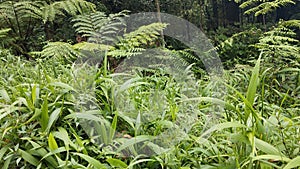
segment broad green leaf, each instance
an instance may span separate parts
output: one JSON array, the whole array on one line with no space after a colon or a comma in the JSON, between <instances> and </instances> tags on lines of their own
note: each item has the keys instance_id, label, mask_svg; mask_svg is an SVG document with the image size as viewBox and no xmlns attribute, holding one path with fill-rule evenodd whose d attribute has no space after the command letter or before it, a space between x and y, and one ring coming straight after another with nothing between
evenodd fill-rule
<instances>
[{"instance_id":1,"label":"broad green leaf","mask_svg":"<svg viewBox=\"0 0 300 169\"><path fill-rule=\"evenodd\" d=\"M103 118L101 117L99 117L91 113L87 112L82 112L84 113L76 113L70 114L65 117L66 119L71 118L77 118L81 119L94 121L101 122L103 121Z\"/></svg>"},{"instance_id":2,"label":"broad green leaf","mask_svg":"<svg viewBox=\"0 0 300 169\"><path fill-rule=\"evenodd\" d=\"M253 158L254 162L256 160L263 160L261 159L266 160L274 160L284 162L288 162L292 160L286 157L275 155L259 155L261 156L257 156Z\"/></svg>"},{"instance_id":3,"label":"broad green leaf","mask_svg":"<svg viewBox=\"0 0 300 169\"><path fill-rule=\"evenodd\" d=\"M52 86L59 87L65 89L66 91L65 92L71 91L75 91L75 89L69 85L61 82L53 82L49 84Z\"/></svg>"},{"instance_id":4,"label":"broad green leaf","mask_svg":"<svg viewBox=\"0 0 300 169\"><path fill-rule=\"evenodd\" d=\"M284 69L279 71L278 73L289 72L300 72L300 69L298 68L286 68Z\"/></svg>"},{"instance_id":5,"label":"broad green leaf","mask_svg":"<svg viewBox=\"0 0 300 169\"><path fill-rule=\"evenodd\" d=\"M51 128L55 122L59 117L62 110L62 108L58 108L54 110L51 114L48 121L47 127L45 131L47 132L50 131Z\"/></svg>"},{"instance_id":6,"label":"broad green leaf","mask_svg":"<svg viewBox=\"0 0 300 169\"><path fill-rule=\"evenodd\" d=\"M66 147L60 147L55 150L45 154L41 160L49 158L53 158L54 159L52 156L52 155L57 154L68 151L64 148ZM59 156L61 155L56 156L57 159L59 159ZM56 161L55 160L56 164L57 165L58 165Z\"/></svg>"},{"instance_id":7,"label":"broad green leaf","mask_svg":"<svg viewBox=\"0 0 300 169\"><path fill-rule=\"evenodd\" d=\"M61 127L58 128L58 130L60 131L56 132L53 133L55 137L59 138L60 139L64 142L65 145L67 150L68 150L70 144L73 148L77 149L76 145L72 142L67 131L65 131L67 130Z\"/></svg>"},{"instance_id":8,"label":"broad green leaf","mask_svg":"<svg viewBox=\"0 0 300 169\"><path fill-rule=\"evenodd\" d=\"M39 160L38 160L30 154L27 152L20 149L18 151L22 158L29 163L35 166L38 166L39 162Z\"/></svg>"},{"instance_id":9,"label":"broad green leaf","mask_svg":"<svg viewBox=\"0 0 300 169\"><path fill-rule=\"evenodd\" d=\"M144 82L140 82L141 78L133 78L129 80L122 84L119 89L118 92L121 92L126 90L132 87L143 85L147 85L149 83Z\"/></svg>"},{"instance_id":10,"label":"broad green leaf","mask_svg":"<svg viewBox=\"0 0 300 169\"><path fill-rule=\"evenodd\" d=\"M237 122L224 122L226 123L222 123L215 125L203 133L200 137L200 138L211 133L215 131L219 131L227 128L246 128L248 127L244 125Z\"/></svg>"},{"instance_id":11,"label":"broad green leaf","mask_svg":"<svg viewBox=\"0 0 300 169\"><path fill-rule=\"evenodd\" d=\"M289 162L283 169L290 169L298 167L300 167L300 156L296 157Z\"/></svg>"},{"instance_id":12,"label":"broad green leaf","mask_svg":"<svg viewBox=\"0 0 300 169\"><path fill-rule=\"evenodd\" d=\"M45 131L47 127L49 119L48 104L48 98L46 94L46 98L45 96L41 111L41 118L40 120L42 131Z\"/></svg>"},{"instance_id":13,"label":"broad green leaf","mask_svg":"<svg viewBox=\"0 0 300 169\"><path fill-rule=\"evenodd\" d=\"M57 161L52 157L50 156L51 157L46 156L47 152L47 150L46 149L41 147L42 146L37 143L29 140L28 140L32 145L37 153L42 157L44 157L41 160L45 159L48 163L49 164L54 167L57 167L58 165Z\"/></svg>"},{"instance_id":14,"label":"broad green leaf","mask_svg":"<svg viewBox=\"0 0 300 169\"><path fill-rule=\"evenodd\" d=\"M1 162L2 158L8 149L8 147L6 146L4 147L2 147L0 151L0 160Z\"/></svg>"},{"instance_id":15,"label":"broad green leaf","mask_svg":"<svg viewBox=\"0 0 300 169\"><path fill-rule=\"evenodd\" d=\"M3 167L2 165L2 169L8 169L9 167L9 163L10 165L11 159L14 157L12 156L8 157L5 161Z\"/></svg>"},{"instance_id":16,"label":"broad green leaf","mask_svg":"<svg viewBox=\"0 0 300 169\"><path fill-rule=\"evenodd\" d=\"M88 153L85 147L84 146L83 142L79 136L78 136L76 132L72 131L74 132L72 132L76 139L77 144L79 145L82 150L82 152L86 155L88 155Z\"/></svg>"},{"instance_id":17,"label":"broad green leaf","mask_svg":"<svg viewBox=\"0 0 300 169\"><path fill-rule=\"evenodd\" d=\"M106 166L105 165L101 163L97 160L87 155L79 153L74 153L72 154L77 155L79 156L83 159L87 161L88 163L92 165L97 169L106 169Z\"/></svg>"},{"instance_id":18,"label":"broad green leaf","mask_svg":"<svg viewBox=\"0 0 300 169\"><path fill-rule=\"evenodd\" d=\"M35 106L37 100L39 97L39 87L38 89L37 85L33 85L31 97L32 101L32 102Z\"/></svg>"},{"instance_id":19,"label":"broad green leaf","mask_svg":"<svg viewBox=\"0 0 300 169\"><path fill-rule=\"evenodd\" d=\"M29 120L24 123L27 124L32 121L39 117L41 114L41 109L35 108L35 111L33 115Z\"/></svg>"},{"instance_id":20,"label":"broad green leaf","mask_svg":"<svg viewBox=\"0 0 300 169\"><path fill-rule=\"evenodd\" d=\"M250 79L250 83L249 83L246 95L246 98L250 104L252 106L254 103L255 96L256 94L259 81L260 64L262 53L261 53L252 72L252 74ZM249 116L251 111L247 105L245 105L246 118L247 120Z\"/></svg>"},{"instance_id":21,"label":"broad green leaf","mask_svg":"<svg viewBox=\"0 0 300 169\"><path fill-rule=\"evenodd\" d=\"M234 110L232 111L238 112L238 111L235 107L228 103L222 100L216 98L208 97L197 97L195 98L191 98L182 100L182 102L193 101L200 101L209 102L219 105L223 106L230 110Z\"/></svg>"},{"instance_id":22,"label":"broad green leaf","mask_svg":"<svg viewBox=\"0 0 300 169\"><path fill-rule=\"evenodd\" d=\"M56 141L52 133L50 133L48 137L48 144L49 148L53 151L59 148L58 147L58 146Z\"/></svg>"},{"instance_id":23,"label":"broad green leaf","mask_svg":"<svg viewBox=\"0 0 300 169\"><path fill-rule=\"evenodd\" d=\"M6 90L2 89L1 91L0 89L0 94L1 98L5 100L7 103L11 102L11 100Z\"/></svg>"},{"instance_id":24,"label":"broad green leaf","mask_svg":"<svg viewBox=\"0 0 300 169\"><path fill-rule=\"evenodd\" d=\"M149 135L141 135L134 137L130 139L126 139L124 143L117 149L117 152L119 152L134 145L135 144L146 141L153 139L153 137Z\"/></svg>"},{"instance_id":25,"label":"broad green leaf","mask_svg":"<svg viewBox=\"0 0 300 169\"><path fill-rule=\"evenodd\" d=\"M111 138L110 139L112 140L115 134L115 133L117 126L118 113L116 113L113 119L111 126L111 133L110 131L111 136L110 134Z\"/></svg>"},{"instance_id":26,"label":"broad green leaf","mask_svg":"<svg viewBox=\"0 0 300 169\"><path fill-rule=\"evenodd\" d=\"M285 157L279 150L270 144L264 141L257 138L254 138L255 143L255 147L267 154L272 155L276 155L280 156Z\"/></svg>"},{"instance_id":27,"label":"broad green leaf","mask_svg":"<svg viewBox=\"0 0 300 169\"><path fill-rule=\"evenodd\" d=\"M139 159L141 160L137 160L135 161L133 160L127 168L130 168L131 169L134 165L145 162L156 161L153 159Z\"/></svg>"},{"instance_id":28,"label":"broad green leaf","mask_svg":"<svg viewBox=\"0 0 300 169\"><path fill-rule=\"evenodd\" d=\"M122 161L118 159L112 158L110 158L106 160L111 166L116 167L123 168L127 168L127 164Z\"/></svg>"}]
</instances>

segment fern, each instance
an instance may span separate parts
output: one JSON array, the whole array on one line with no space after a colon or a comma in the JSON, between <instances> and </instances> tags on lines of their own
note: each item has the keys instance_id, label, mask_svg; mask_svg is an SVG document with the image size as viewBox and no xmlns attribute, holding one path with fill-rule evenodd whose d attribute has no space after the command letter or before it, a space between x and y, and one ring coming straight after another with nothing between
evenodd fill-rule
<instances>
[{"instance_id":1,"label":"fern","mask_svg":"<svg viewBox=\"0 0 300 169\"><path fill-rule=\"evenodd\" d=\"M283 58L284 60L289 61L295 59L300 59L300 54L299 40L296 39L296 34L292 28L293 27L299 27L299 21L282 21L280 22L279 22L278 26L271 30L265 33L265 34L255 46L265 53L266 55L271 56L270 59L277 60L279 60L279 58ZM285 56L283 57L278 57L280 56Z\"/></svg>"},{"instance_id":2,"label":"fern","mask_svg":"<svg viewBox=\"0 0 300 169\"><path fill-rule=\"evenodd\" d=\"M122 17L126 16L127 11L123 11L121 12L116 14L112 14L108 16L107 16L102 12L98 12L82 15L77 16L76 18L71 21L75 24L72 26L76 28L76 32L81 34L85 37L89 38L89 41L95 43L104 43L113 42L115 39L111 37L116 37L116 36L120 30L121 31L125 24L122 18Z\"/></svg>"},{"instance_id":3,"label":"fern","mask_svg":"<svg viewBox=\"0 0 300 169\"><path fill-rule=\"evenodd\" d=\"M112 14L108 16L101 12L92 13L78 16L73 20L76 32L82 34L83 36L88 38L88 42L78 43L80 44L71 45L67 43L61 42L52 42L47 44L41 52L37 53L41 58L46 59L54 58L59 59L67 60L69 61L79 57L83 57L84 55L88 55L89 57L93 55L100 55L103 57L105 53L108 57L121 58L135 56L142 53L150 44L155 42L160 36L160 33L168 24L156 23L140 27L136 30L126 34L122 37L116 38L112 38L113 36L117 37L121 27L125 26L124 17L127 11L123 11L116 14Z\"/></svg>"},{"instance_id":4,"label":"fern","mask_svg":"<svg viewBox=\"0 0 300 169\"><path fill-rule=\"evenodd\" d=\"M1 40L7 37L8 33L11 29L1 29L0 32L0 38Z\"/></svg>"},{"instance_id":5,"label":"fern","mask_svg":"<svg viewBox=\"0 0 300 169\"><path fill-rule=\"evenodd\" d=\"M160 37L160 32L167 27L167 24L161 23L152 23L152 24L144 26L139 27L138 29L134 31L124 35L124 36L117 45L119 48L125 50L133 48L142 46L143 45L148 45L152 43Z\"/></svg>"},{"instance_id":6,"label":"fern","mask_svg":"<svg viewBox=\"0 0 300 169\"><path fill-rule=\"evenodd\" d=\"M142 54L143 50L144 51L146 50L142 48L130 48L132 49L125 50L119 49L113 50L109 52L108 51L108 55L116 58L126 57L130 57L135 56L141 54Z\"/></svg>"},{"instance_id":7,"label":"fern","mask_svg":"<svg viewBox=\"0 0 300 169\"><path fill-rule=\"evenodd\" d=\"M71 44L63 42L49 42L43 49L41 52L35 53L35 55L40 55L40 58L46 60L50 60L50 59L59 61L65 63L69 63L82 56Z\"/></svg>"},{"instance_id":8,"label":"fern","mask_svg":"<svg viewBox=\"0 0 300 169\"><path fill-rule=\"evenodd\" d=\"M251 8L247 10L246 9L245 14L249 14L254 13L255 16L264 15L273 11L274 11L279 8L283 6L285 6L289 4L295 4L295 0L263 0L265 1L259 0L248 0L244 2L240 5L240 8Z\"/></svg>"},{"instance_id":9,"label":"fern","mask_svg":"<svg viewBox=\"0 0 300 169\"><path fill-rule=\"evenodd\" d=\"M41 20L45 23L48 21L53 22L57 16L62 15L64 15L64 13L67 13L71 15L75 15L79 13L83 13L84 11L93 10L95 9L95 5L89 2L82 0L67 0L63 1L59 1L52 3L49 4L45 1L23 1L17 2L11 1L7 1L0 4L0 14L1 18L5 20L7 23L7 19L11 19L31 17Z\"/></svg>"},{"instance_id":10,"label":"fern","mask_svg":"<svg viewBox=\"0 0 300 169\"><path fill-rule=\"evenodd\" d=\"M83 0L64 0L66 1L61 1L53 3L53 5L59 9L59 10L67 12L69 14L73 15L77 15L78 13L82 14L90 11L94 11L96 7L94 4Z\"/></svg>"},{"instance_id":11,"label":"fern","mask_svg":"<svg viewBox=\"0 0 300 169\"><path fill-rule=\"evenodd\" d=\"M124 16L125 18L128 11L122 11L122 12L114 14L107 16L101 12L97 12L78 16L71 21L75 23L72 25L76 28L76 32L83 36L88 38L89 43L85 43L87 48L85 50L89 50L88 48L98 47L97 46L93 46L92 43L113 46L114 44L115 48L110 48L107 54L110 56L118 58L123 57L128 57L136 55L142 52L144 47L149 46L150 43L154 43L160 36L160 32L167 26L166 24L156 23L140 27L136 30L126 34L122 37L116 38L123 29L121 28L125 27ZM80 48L84 50L85 47Z\"/></svg>"},{"instance_id":12,"label":"fern","mask_svg":"<svg viewBox=\"0 0 300 169\"><path fill-rule=\"evenodd\" d=\"M11 42L12 42L11 36L10 38L8 35L8 33L12 30L10 29L0 29L0 48L3 47L5 47L5 44L7 44Z\"/></svg>"}]
</instances>

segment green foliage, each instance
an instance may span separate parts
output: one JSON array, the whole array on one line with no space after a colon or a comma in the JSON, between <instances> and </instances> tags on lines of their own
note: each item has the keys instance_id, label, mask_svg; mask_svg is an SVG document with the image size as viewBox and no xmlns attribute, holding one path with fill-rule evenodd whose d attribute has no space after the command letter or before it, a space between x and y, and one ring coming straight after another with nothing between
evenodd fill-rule
<instances>
[{"instance_id":1,"label":"green foliage","mask_svg":"<svg viewBox=\"0 0 300 169\"><path fill-rule=\"evenodd\" d=\"M57 62L66 63L70 63L81 57L81 56L80 52L75 49L74 48L71 44L63 42L49 42L44 48L41 52L39 52L33 53L39 58L45 60L49 60L51 59Z\"/></svg>"},{"instance_id":2,"label":"green foliage","mask_svg":"<svg viewBox=\"0 0 300 169\"><path fill-rule=\"evenodd\" d=\"M123 11L115 14L111 14L107 17L106 14L102 12L97 12L84 15L80 15L71 21L74 22L74 27L76 28L76 32L80 34L84 37L85 37L89 38L89 41L94 43L101 44L105 44L110 42L114 40L113 38L115 38L122 29L125 23L124 22L122 18L122 17L126 17L126 13L129 11Z\"/></svg>"},{"instance_id":3,"label":"green foliage","mask_svg":"<svg viewBox=\"0 0 300 169\"><path fill-rule=\"evenodd\" d=\"M219 55L221 59L224 63L224 67L228 69L233 68L235 64L248 64L253 60L257 58L259 54L259 50L252 44L254 44L258 43L260 38L263 34L262 30L259 26L255 25L248 25L244 27L245 28L234 30L237 29L233 27L227 28L220 28L213 34L214 36L213 38L216 44L215 43ZM238 33L231 32L234 31L232 30L240 32Z\"/></svg>"},{"instance_id":4,"label":"green foliage","mask_svg":"<svg viewBox=\"0 0 300 169\"><path fill-rule=\"evenodd\" d=\"M295 61L293 60L298 60L298 62L300 57L299 52L300 51L299 44L299 40L296 39L296 33L294 32L294 28L300 28L299 25L299 21L297 20L293 20L289 21L283 21L279 22L277 26L273 29L265 33L265 34L256 45L256 47L260 49L262 51L268 56L273 56L269 58L272 63L277 63L282 59L286 60L284 62L288 61L292 63Z\"/></svg>"},{"instance_id":5,"label":"green foliage","mask_svg":"<svg viewBox=\"0 0 300 169\"><path fill-rule=\"evenodd\" d=\"M295 0L272 0L262 1L252 0L248 0L244 2L240 5L241 8L245 8L250 7L250 9L247 9L245 12L245 14L249 14L254 13L256 17L257 16L260 15L264 15L268 13L272 12L279 8L283 6L285 6L289 4L295 4Z\"/></svg>"},{"instance_id":6,"label":"green foliage","mask_svg":"<svg viewBox=\"0 0 300 169\"><path fill-rule=\"evenodd\" d=\"M194 51L183 46L183 50L170 49L159 46L160 32L169 25L162 23L155 23L140 27L131 32L126 32L125 11L107 16L103 13L93 11L94 5L84 0L70 0L68 1L5 1L0 4L0 13L1 23L0 35L3 45L0 51L0 167L5 168L109 168L146 168L150 169L165 168L175 169L210 168L226 168L230 169L241 168L279 168L290 169L299 167L300 137L299 109L300 99L299 41L296 31L300 29L299 20L281 21L272 28L265 29L265 33L256 28L239 31L224 29L217 29L222 34L217 37L219 53L228 66L221 83L223 91L213 92L219 87L217 82L210 82L211 78L204 71L200 59L194 55ZM53 42L50 35L47 44L42 36L35 41L40 46L45 46L39 50L29 50L23 52L38 51L30 53L36 60L29 61L14 55L5 47L15 44L21 46L25 44L31 46L35 43L21 43L28 38L35 39L34 33L41 33L45 36L52 34L51 30L57 28L64 16L70 21L69 15L78 15L71 19L76 32L88 38L88 42L73 44L64 40ZM259 4L270 4L274 6L260 6L252 11L263 14L280 4L290 3L292 1L255 1ZM124 68L124 73L108 71L112 58L118 61L127 58L119 68ZM91 58L91 55L101 57L102 66L84 61L84 57ZM143 52L150 49L160 47L160 53ZM213 97L223 92L228 92L220 98ZM175 69L162 68L170 63ZM254 5L252 1L247 1L245 6ZM125 66L132 61L138 65ZM183 3L178 1L180 6L186 7Z\"/></svg>"},{"instance_id":7,"label":"green foliage","mask_svg":"<svg viewBox=\"0 0 300 169\"><path fill-rule=\"evenodd\" d=\"M43 23L49 22L53 22L56 18L56 17L60 15L64 15L64 12L68 14L75 15L79 13L83 13L85 11L94 10L95 7L94 4L88 2L83 0L69 0L67 1L59 1L48 4L47 2L43 1L23 1L19 2L9 1L2 2L0 6L1 16L3 20L6 20L6 22L10 22L10 19L20 20L20 22L24 21L28 18L32 17L37 19L43 21Z\"/></svg>"},{"instance_id":8,"label":"green foliage","mask_svg":"<svg viewBox=\"0 0 300 169\"><path fill-rule=\"evenodd\" d=\"M59 18L73 15L82 14L88 11L93 11L95 8L94 4L83 0L68 0L64 1L57 1L49 3L45 1L5 1L0 3L0 28L11 29L9 36L14 39L9 45L4 46L11 48L14 53L18 55L24 55L28 58L30 58L28 52L36 50L41 48L41 42L47 41L51 41L55 39L55 33L57 28L55 28L55 22L59 21Z\"/></svg>"}]
</instances>

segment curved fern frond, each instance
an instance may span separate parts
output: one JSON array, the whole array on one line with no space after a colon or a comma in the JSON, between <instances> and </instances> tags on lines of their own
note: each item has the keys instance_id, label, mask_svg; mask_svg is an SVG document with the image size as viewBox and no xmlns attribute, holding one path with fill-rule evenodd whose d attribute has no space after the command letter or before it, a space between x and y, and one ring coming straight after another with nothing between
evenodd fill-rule
<instances>
[{"instance_id":1,"label":"curved fern frond","mask_svg":"<svg viewBox=\"0 0 300 169\"><path fill-rule=\"evenodd\" d=\"M96 6L93 3L85 1L86 0L64 0L66 1L62 1L54 2L53 5L54 6L61 11L64 11L68 13L69 14L73 15L82 14L86 12L87 11L95 11Z\"/></svg>"},{"instance_id":2,"label":"curved fern frond","mask_svg":"<svg viewBox=\"0 0 300 169\"><path fill-rule=\"evenodd\" d=\"M7 2L2 2L0 5L0 17L4 19L11 19L15 18L14 9L13 9L14 7L12 2L10 1L5 1Z\"/></svg>"},{"instance_id":3,"label":"curved fern frond","mask_svg":"<svg viewBox=\"0 0 300 169\"><path fill-rule=\"evenodd\" d=\"M86 37L90 37L95 36L95 35L100 28L100 23L104 21L103 20L107 19L105 13L101 12L90 13L92 14L80 15L76 17L76 18L71 21L76 23L72 26L76 28L76 32L82 34L82 36Z\"/></svg>"},{"instance_id":4,"label":"curved fern frond","mask_svg":"<svg viewBox=\"0 0 300 169\"><path fill-rule=\"evenodd\" d=\"M299 26L297 22L283 21L281 21L278 26L274 28L274 29L267 32L265 34L255 46L265 52L265 53L270 55L274 57L280 55L280 56L284 56L287 58L300 58L300 54L299 40L296 39L296 34L293 29L289 28L292 26Z\"/></svg>"},{"instance_id":5,"label":"curved fern frond","mask_svg":"<svg viewBox=\"0 0 300 169\"><path fill-rule=\"evenodd\" d=\"M92 3L82 0L66 0L64 1L59 1L52 3L49 4L45 1L23 1L17 2L11 1L7 1L0 4L0 17L4 19L12 19L16 18L29 17L29 16L43 21L44 23L48 22L46 21L53 22L57 16L66 14L75 15L79 13L81 14L85 11L92 11L95 9L95 5Z\"/></svg>"},{"instance_id":6,"label":"curved fern frond","mask_svg":"<svg viewBox=\"0 0 300 169\"><path fill-rule=\"evenodd\" d=\"M95 43L107 43L115 41L115 39L116 35L120 32L125 25L124 21L123 21L122 17L127 16L127 11L123 11L121 12L116 14L112 14L108 16L107 16L102 12L97 12L84 15L80 15L71 21L74 22L74 27L76 28L76 32L81 34L85 37L89 38L89 41Z\"/></svg>"},{"instance_id":7,"label":"curved fern frond","mask_svg":"<svg viewBox=\"0 0 300 169\"><path fill-rule=\"evenodd\" d=\"M1 41L2 39L7 37L8 33L11 29L0 29L0 37Z\"/></svg>"},{"instance_id":8,"label":"curved fern frond","mask_svg":"<svg viewBox=\"0 0 300 169\"><path fill-rule=\"evenodd\" d=\"M109 51L116 49L112 46L103 44L92 43L86 42L80 42L82 43L78 43L74 45L73 46L74 49L79 50L96 51L94 50Z\"/></svg>"},{"instance_id":9,"label":"curved fern frond","mask_svg":"<svg viewBox=\"0 0 300 169\"><path fill-rule=\"evenodd\" d=\"M267 0L263 1L259 0L248 0L244 2L240 5L240 8L247 8L247 7L251 8L247 10L246 9L245 14L249 14L253 13L256 15L254 16L264 15L270 12L274 11L279 8L285 6L289 4L295 4L295 0Z\"/></svg>"},{"instance_id":10,"label":"curved fern frond","mask_svg":"<svg viewBox=\"0 0 300 169\"><path fill-rule=\"evenodd\" d=\"M123 38L120 39L119 43L117 43L117 46L121 49L126 50L131 49L136 47L140 47L143 45L149 45L157 40L160 36L160 32L167 27L167 24L163 23L152 23L152 24L144 26L139 27L138 29L129 33L125 34Z\"/></svg>"},{"instance_id":11,"label":"curved fern frond","mask_svg":"<svg viewBox=\"0 0 300 169\"><path fill-rule=\"evenodd\" d=\"M75 60L76 58L81 57L81 53L76 50L75 50L71 44L63 42L49 42L40 53L42 59L47 59L45 60L54 59L66 62L70 62Z\"/></svg>"},{"instance_id":12,"label":"curved fern frond","mask_svg":"<svg viewBox=\"0 0 300 169\"><path fill-rule=\"evenodd\" d=\"M108 55L116 58L126 57L130 57L135 56L141 54L142 54L143 50L144 51L146 50L142 48L130 48L132 49L124 50L118 49L110 51L109 53L108 51Z\"/></svg>"}]
</instances>

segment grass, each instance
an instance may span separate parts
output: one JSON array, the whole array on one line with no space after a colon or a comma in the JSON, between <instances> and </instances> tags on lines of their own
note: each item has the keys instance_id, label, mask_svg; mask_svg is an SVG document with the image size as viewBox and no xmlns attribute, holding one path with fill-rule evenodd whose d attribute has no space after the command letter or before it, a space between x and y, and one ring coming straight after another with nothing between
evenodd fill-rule
<instances>
[{"instance_id":1,"label":"grass","mask_svg":"<svg viewBox=\"0 0 300 169\"><path fill-rule=\"evenodd\" d=\"M69 64L65 65L54 62L28 62L7 54L0 61L2 69L0 83L0 167L5 168L148 168L179 168L183 169L194 168L214 169L221 168L252 168L261 169L282 168L286 169L299 168L300 137L299 78L299 69L295 67L290 67L278 70L268 63L261 57L257 60L255 66L239 65L235 69L227 70L222 85L227 87L227 94L215 99L213 92L215 85L207 74L203 73L200 79L191 82L198 84L187 86L161 71L158 71L146 76L139 72L132 74L109 73L106 69L101 69L87 64L75 65ZM94 86L96 90L90 90L90 86ZM188 78L193 78L191 73Z\"/></svg>"}]
</instances>

